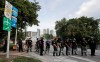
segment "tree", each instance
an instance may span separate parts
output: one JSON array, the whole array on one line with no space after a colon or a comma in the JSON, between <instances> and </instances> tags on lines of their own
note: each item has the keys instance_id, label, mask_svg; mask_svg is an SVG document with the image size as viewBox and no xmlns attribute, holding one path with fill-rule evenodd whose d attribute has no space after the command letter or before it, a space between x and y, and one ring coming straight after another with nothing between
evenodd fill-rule
<instances>
[{"instance_id":1,"label":"tree","mask_svg":"<svg viewBox=\"0 0 100 62\"><path fill-rule=\"evenodd\" d=\"M99 25L100 19L95 19L92 17L88 17L90 18L86 17L83 16L79 18L75 18L67 20L65 18L60 20L61 21L57 21L56 24L55 28L56 30L57 36L59 36L63 38L70 37L78 37L76 38L83 37L91 37L92 36L96 38L97 39L99 39L99 34L100 36L99 29Z\"/></svg>"},{"instance_id":2,"label":"tree","mask_svg":"<svg viewBox=\"0 0 100 62\"><path fill-rule=\"evenodd\" d=\"M34 25L38 25L39 21L37 20L38 14L36 13L40 10L40 6L38 2L30 2L27 0L26 1L22 0L8 0L11 4L17 8L18 8L18 12L17 23L17 27L18 33L23 33L24 35L23 30L24 30L26 26L32 26L34 23ZM5 1L6 0L2 0L1 2L0 0L0 19L3 20L4 13ZM15 33L15 29L13 28L12 27L13 35ZM2 26L0 26L1 27L0 30L1 34L3 32L5 31L2 31ZM0 25L2 25L2 23L4 22L0 21ZM5 33L3 33L3 34L4 34ZM19 38L19 35L18 36Z\"/></svg>"},{"instance_id":3,"label":"tree","mask_svg":"<svg viewBox=\"0 0 100 62\"><path fill-rule=\"evenodd\" d=\"M54 38L53 37L53 35L51 34L44 34L43 37L47 40Z\"/></svg>"},{"instance_id":4,"label":"tree","mask_svg":"<svg viewBox=\"0 0 100 62\"><path fill-rule=\"evenodd\" d=\"M65 18L61 19L61 21L56 21L56 27L55 25L56 33L57 35L61 37L66 37L67 33L66 35L66 29L67 31L66 27L66 23L67 23Z\"/></svg>"}]
</instances>

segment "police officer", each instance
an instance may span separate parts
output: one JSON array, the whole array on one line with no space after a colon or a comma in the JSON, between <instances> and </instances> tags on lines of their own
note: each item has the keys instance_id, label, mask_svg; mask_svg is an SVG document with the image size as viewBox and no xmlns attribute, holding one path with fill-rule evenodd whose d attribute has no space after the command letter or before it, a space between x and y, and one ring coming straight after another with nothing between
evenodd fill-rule
<instances>
[{"instance_id":1,"label":"police officer","mask_svg":"<svg viewBox=\"0 0 100 62\"><path fill-rule=\"evenodd\" d=\"M43 56L44 46L44 41L42 36L39 42L40 54L40 56Z\"/></svg>"},{"instance_id":2,"label":"police officer","mask_svg":"<svg viewBox=\"0 0 100 62\"><path fill-rule=\"evenodd\" d=\"M49 53L50 47L50 41L48 39L45 44L46 45L46 49L45 54L47 50L48 54Z\"/></svg>"},{"instance_id":3,"label":"police officer","mask_svg":"<svg viewBox=\"0 0 100 62\"><path fill-rule=\"evenodd\" d=\"M30 37L27 41L26 39L27 50L27 54L29 51L32 52L32 41Z\"/></svg>"},{"instance_id":4,"label":"police officer","mask_svg":"<svg viewBox=\"0 0 100 62\"><path fill-rule=\"evenodd\" d=\"M18 44L19 48L19 52L22 51L23 53L23 43L21 39L19 39Z\"/></svg>"},{"instance_id":5,"label":"police officer","mask_svg":"<svg viewBox=\"0 0 100 62\"><path fill-rule=\"evenodd\" d=\"M1 40L3 41L3 51L6 52L7 48L7 40L5 39Z\"/></svg>"},{"instance_id":6,"label":"police officer","mask_svg":"<svg viewBox=\"0 0 100 62\"><path fill-rule=\"evenodd\" d=\"M63 50L64 48L64 41L61 41L60 49L59 54L60 57L61 52L63 56L64 54Z\"/></svg>"},{"instance_id":7,"label":"police officer","mask_svg":"<svg viewBox=\"0 0 100 62\"><path fill-rule=\"evenodd\" d=\"M30 37L29 39L29 47L31 53L32 51L32 41Z\"/></svg>"},{"instance_id":8,"label":"police officer","mask_svg":"<svg viewBox=\"0 0 100 62\"><path fill-rule=\"evenodd\" d=\"M95 55L96 43L94 38L92 36L90 42L90 43L91 55L91 56L95 56Z\"/></svg>"},{"instance_id":9,"label":"police officer","mask_svg":"<svg viewBox=\"0 0 100 62\"><path fill-rule=\"evenodd\" d=\"M77 55L77 45L76 40L77 39L73 38L72 43L72 56L73 54Z\"/></svg>"},{"instance_id":10,"label":"police officer","mask_svg":"<svg viewBox=\"0 0 100 62\"><path fill-rule=\"evenodd\" d=\"M36 52L40 53L39 52L39 39L37 37L36 46L35 44Z\"/></svg>"},{"instance_id":11,"label":"police officer","mask_svg":"<svg viewBox=\"0 0 100 62\"><path fill-rule=\"evenodd\" d=\"M65 41L66 53L66 55L68 55L68 51L70 47L70 43L68 37Z\"/></svg>"},{"instance_id":12,"label":"police officer","mask_svg":"<svg viewBox=\"0 0 100 62\"><path fill-rule=\"evenodd\" d=\"M84 37L81 42L81 51L82 57L84 52L86 56L87 55L86 52L86 48L87 50L86 45L87 47L87 43L85 39Z\"/></svg>"},{"instance_id":13,"label":"police officer","mask_svg":"<svg viewBox=\"0 0 100 62\"><path fill-rule=\"evenodd\" d=\"M56 53L56 56L58 56L57 50L58 52L57 47L58 49L56 38L54 38L52 42L53 50L54 48L53 55L54 57Z\"/></svg>"}]
</instances>

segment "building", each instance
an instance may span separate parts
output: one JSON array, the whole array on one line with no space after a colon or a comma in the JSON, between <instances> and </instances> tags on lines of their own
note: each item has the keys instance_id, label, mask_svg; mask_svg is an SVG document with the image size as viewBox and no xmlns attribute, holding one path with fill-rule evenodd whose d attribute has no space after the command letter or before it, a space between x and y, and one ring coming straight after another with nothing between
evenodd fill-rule
<instances>
[{"instance_id":1,"label":"building","mask_svg":"<svg viewBox=\"0 0 100 62\"><path fill-rule=\"evenodd\" d=\"M30 37L37 36L37 32L27 31L26 33L26 37Z\"/></svg>"},{"instance_id":2,"label":"building","mask_svg":"<svg viewBox=\"0 0 100 62\"><path fill-rule=\"evenodd\" d=\"M40 29L37 29L37 36L39 39L40 35Z\"/></svg>"},{"instance_id":3,"label":"building","mask_svg":"<svg viewBox=\"0 0 100 62\"><path fill-rule=\"evenodd\" d=\"M54 34L53 30L50 30L50 34L54 35Z\"/></svg>"},{"instance_id":4,"label":"building","mask_svg":"<svg viewBox=\"0 0 100 62\"><path fill-rule=\"evenodd\" d=\"M31 37L32 35L31 36L31 31L27 31L26 33L26 37Z\"/></svg>"},{"instance_id":5,"label":"building","mask_svg":"<svg viewBox=\"0 0 100 62\"><path fill-rule=\"evenodd\" d=\"M34 37L34 36L37 37L37 32L30 32L32 33L31 36Z\"/></svg>"},{"instance_id":6,"label":"building","mask_svg":"<svg viewBox=\"0 0 100 62\"><path fill-rule=\"evenodd\" d=\"M47 34L47 33L46 29L43 29L43 34Z\"/></svg>"},{"instance_id":7,"label":"building","mask_svg":"<svg viewBox=\"0 0 100 62\"><path fill-rule=\"evenodd\" d=\"M31 38L32 41L36 41L37 36L37 32L27 31L26 34L26 39L29 38Z\"/></svg>"},{"instance_id":8,"label":"building","mask_svg":"<svg viewBox=\"0 0 100 62\"><path fill-rule=\"evenodd\" d=\"M49 33L49 29L48 27L46 32L47 32L48 35Z\"/></svg>"},{"instance_id":9,"label":"building","mask_svg":"<svg viewBox=\"0 0 100 62\"><path fill-rule=\"evenodd\" d=\"M36 41L37 37L37 32L32 32L32 40L35 41Z\"/></svg>"}]
</instances>

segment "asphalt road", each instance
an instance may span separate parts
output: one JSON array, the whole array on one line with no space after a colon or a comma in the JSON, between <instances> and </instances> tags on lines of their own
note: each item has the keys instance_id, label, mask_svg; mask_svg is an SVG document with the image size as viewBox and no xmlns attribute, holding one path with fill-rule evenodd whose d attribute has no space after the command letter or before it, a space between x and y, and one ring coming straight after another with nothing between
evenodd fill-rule
<instances>
[{"instance_id":1,"label":"asphalt road","mask_svg":"<svg viewBox=\"0 0 100 62\"><path fill-rule=\"evenodd\" d=\"M59 56L53 56L53 49L51 45L50 52L50 53L45 54L42 56L38 55L40 54L38 53L34 51L35 52L30 52L30 54L29 52L30 56L34 56L41 59L42 60L44 61L42 62L100 62L100 50L96 50L96 56L91 57L90 54L90 49L87 50L87 56L81 56L81 51L78 47L78 52L77 50L78 55L74 55L64 56L63 55ZM64 47L64 53L65 55L65 50L66 50Z\"/></svg>"}]
</instances>

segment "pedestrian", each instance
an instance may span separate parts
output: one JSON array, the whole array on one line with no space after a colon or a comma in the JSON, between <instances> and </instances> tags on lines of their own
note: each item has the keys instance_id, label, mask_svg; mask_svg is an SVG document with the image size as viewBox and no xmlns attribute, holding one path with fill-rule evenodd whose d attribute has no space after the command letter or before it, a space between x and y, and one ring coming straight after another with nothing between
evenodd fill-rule
<instances>
[{"instance_id":1,"label":"pedestrian","mask_svg":"<svg viewBox=\"0 0 100 62\"><path fill-rule=\"evenodd\" d=\"M90 42L90 43L91 55L91 56L95 56L95 55L96 43L94 38L92 36Z\"/></svg>"},{"instance_id":2,"label":"pedestrian","mask_svg":"<svg viewBox=\"0 0 100 62\"><path fill-rule=\"evenodd\" d=\"M44 42L43 37L41 37L39 43L40 52L40 56L43 56L44 46Z\"/></svg>"},{"instance_id":3,"label":"pedestrian","mask_svg":"<svg viewBox=\"0 0 100 62\"><path fill-rule=\"evenodd\" d=\"M23 43L21 39L19 39L17 45L18 43L18 48L19 46L18 50L19 52L22 51L23 53Z\"/></svg>"},{"instance_id":4,"label":"pedestrian","mask_svg":"<svg viewBox=\"0 0 100 62\"><path fill-rule=\"evenodd\" d=\"M54 50L53 51L53 56L55 56L55 53L57 57L58 55L58 48L56 39L55 37L52 41L52 45Z\"/></svg>"}]
</instances>

